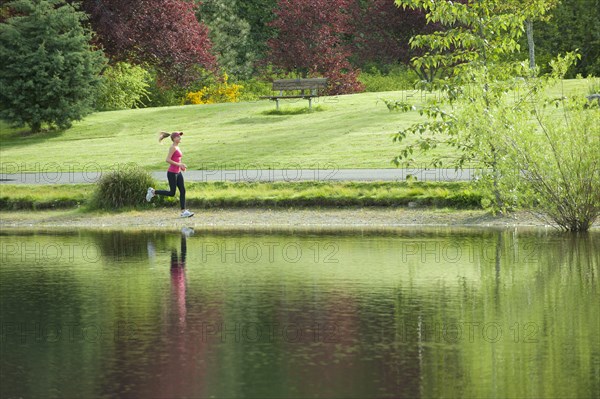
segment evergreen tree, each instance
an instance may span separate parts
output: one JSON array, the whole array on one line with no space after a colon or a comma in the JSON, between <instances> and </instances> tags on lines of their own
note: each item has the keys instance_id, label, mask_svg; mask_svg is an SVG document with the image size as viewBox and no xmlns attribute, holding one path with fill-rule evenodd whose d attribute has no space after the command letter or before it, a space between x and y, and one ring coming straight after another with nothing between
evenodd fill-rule
<instances>
[{"instance_id":1,"label":"evergreen tree","mask_svg":"<svg viewBox=\"0 0 600 399\"><path fill-rule=\"evenodd\" d=\"M82 27L81 22L86 18L84 14L62 0L16 0L7 5L15 14L0 25L0 59L2 63L0 70L0 118L18 126L28 124L33 132L39 132L44 123L61 128L69 128L73 120L79 120L91 111L96 88L100 81L99 74L104 64L104 58L101 51L95 50L90 46L91 34Z\"/></svg>"},{"instance_id":2,"label":"evergreen tree","mask_svg":"<svg viewBox=\"0 0 600 399\"><path fill-rule=\"evenodd\" d=\"M273 11L277 4L277 0L253 0L251 1L240 1L236 2L237 14L242 17L250 24L250 41L253 51L258 59L264 59L268 52L268 48L267 41L276 36L276 29L269 24L275 17Z\"/></svg>"},{"instance_id":3,"label":"evergreen tree","mask_svg":"<svg viewBox=\"0 0 600 399\"><path fill-rule=\"evenodd\" d=\"M218 64L227 72L239 78L249 78L253 71L255 56L250 40L250 26L248 22L237 14L237 0L204 0L199 10L201 19L208 28L209 33L209 37L213 45L212 49L217 58Z\"/></svg>"}]
</instances>

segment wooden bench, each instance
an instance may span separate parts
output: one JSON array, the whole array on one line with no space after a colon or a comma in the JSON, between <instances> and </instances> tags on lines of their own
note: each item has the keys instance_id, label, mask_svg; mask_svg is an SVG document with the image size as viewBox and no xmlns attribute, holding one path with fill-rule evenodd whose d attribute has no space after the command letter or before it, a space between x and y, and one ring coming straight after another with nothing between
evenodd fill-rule
<instances>
[{"instance_id":1,"label":"wooden bench","mask_svg":"<svg viewBox=\"0 0 600 399\"><path fill-rule=\"evenodd\" d=\"M589 102L593 102L595 100L599 101L598 102L599 107L600 105L600 95L599 93L595 93L590 95L589 95L585 98L587 98Z\"/></svg>"},{"instance_id":2,"label":"wooden bench","mask_svg":"<svg viewBox=\"0 0 600 399\"><path fill-rule=\"evenodd\" d=\"M324 89L327 85L327 78L310 78L306 79L279 79L273 81L272 90L275 91L279 91L279 95L265 96L260 97L263 99L275 100L276 104L276 109L279 110L279 99L291 99L298 98L307 99L309 102L309 109L311 109L312 103L312 99L319 96L319 89ZM299 91L299 93L293 94L284 94L284 92L290 92L293 91Z\"/></svg>"}]
</instances>

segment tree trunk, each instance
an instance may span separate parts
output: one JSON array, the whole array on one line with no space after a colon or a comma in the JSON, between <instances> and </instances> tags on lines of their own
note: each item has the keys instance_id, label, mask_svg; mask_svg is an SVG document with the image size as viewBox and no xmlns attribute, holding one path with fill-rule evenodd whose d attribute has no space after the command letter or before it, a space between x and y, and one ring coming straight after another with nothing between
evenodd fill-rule
<instances>
[{"instance_id":1,"label":"tree trunk","mask_svg":"<svg viewBox=\"0 0 600 399\"><path fill-rule=\"evenodd\" d=\"M32 133L39 133L41 130L41 122L37 121L33 122L32 121L29 125Z\"/></svg>"},{"instance_id":2,"label":"tree trunk","mask_svg":"<svg viewBox=\"0 0 600 399\"><path fill-rule=\"evenodd\" d=\"M535 61L535 53L533 33L533 20L529 19L525 22L526 26L526 30L527 38L529 53L529 64L531 71L535 71L536 66Z\"/></svg>"}]
</instances>

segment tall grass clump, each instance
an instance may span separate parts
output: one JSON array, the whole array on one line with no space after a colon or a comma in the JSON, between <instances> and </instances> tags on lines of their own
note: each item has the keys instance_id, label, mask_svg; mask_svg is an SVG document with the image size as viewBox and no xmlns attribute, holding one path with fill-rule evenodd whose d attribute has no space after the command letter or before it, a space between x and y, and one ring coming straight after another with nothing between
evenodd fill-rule
<instances>
[{"instance_id":1,"label":"tall grass clump","mask_svg":"<svg viewBox=\"0 0 600 399\"><path fill-rule=\"evenodd\" d=\"M129 164L125 166L104 175L97 183L91 202L91 207L96 209L113 210L124 208L134 208L146 205L145 197L148 187L155 187L155 182L149 173L138 166Z\"/></svg>"}]
</instances>

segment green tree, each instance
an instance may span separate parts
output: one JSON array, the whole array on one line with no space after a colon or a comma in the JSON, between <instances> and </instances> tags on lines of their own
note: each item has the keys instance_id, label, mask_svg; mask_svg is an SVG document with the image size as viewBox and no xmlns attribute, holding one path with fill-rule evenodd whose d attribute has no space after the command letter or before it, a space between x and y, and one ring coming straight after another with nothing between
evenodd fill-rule
<instances>
[{"instance_id":1,"label":"green tree","mask_svg":"<svg viewBox=\"0 0 600 399\"><path fill-rule=\"evenodd\" d=\"M0 118L16 125L29 125L33 132L39 132L44 123L61 128L69 128L73 120L80 120L91 111L96 89L100 82L99 73L104 64L103 53L90 47L91 33L83 28L81 23L85 18L85 14L61 0L17 0L6 5L16 13L0 25L0 58L3 64L0 70Z\"/></svg>"},{"instance_id":2,"label":"green tree","mask_svg":"<svg viewBox=\"0 0 600 399\"><path fill-rule=\"evenodd\" d=\"M505 0L501 6L512 13L524 15L525 19L525 27L529 57L529 67L535 74L537 71L535 56L534 29L534 21L546 21L549 19L548 12L558 4L560 0Z\"/></svg>"},{"instance_id":3,"label":"green tree","mask_svg":"<svg viewBox=\"0 0 600 399\"><path fill-rule=\"evenodd\" d=\"M506 1L494 0L470 0L463 3L446 1L433 2L426 0L396 0L396 4L405 8L420 9L426 12L426 21L442 24L446 29L428 34L417 35L410 39L410 47L426 50L425 54L412 60L414 65L419 68L454 68L454 77L463 77L463 72L470 70L474 67L484 67L491 78L495 67L500 66L499 73L503 74L503 61L510 58L511 54L520 50L519 40L527 15L526 13L514 14L510 8L505 6Z\"/></svg>"},{"instance_id":4,"label":"green tree","mask_svg":"<svg viewBox=\"0 0 600 399\"><path fill-rule=\"evenodd\" d=\"M550 12L548 20L535 22L536 36L536 49L541 61L540 66L543 71L549 72L548 62L558 53L563 53L578 49L582 59L569 71L568 77L573 77L579 74L586 76L600 76L600 31L598 27L600 19L600 0L563 0Z\"/></svg>"},{"instance_id":5,"label":"green tree","mask_svg":"<svg viewBox=\"0 0 600 399\"><path fill-rule=\"evenodd\" d=\"M397 165L411 160L411 155L415 150L428 151L443 144L457 148L461 156L452 161L457 168L462 168L465 163L475 161L491 172L486 176L491 183L495 206L505 210L507 201L504 195L498 164L503 155L497 144L497 130L495 115L492 111L507 88L504 80L521 67L505 61L512 58L512 54L520 49L519 40L527 15L523 13L515 14L500 0L471 0L465 3L451 2L432 2L425 0L396 0L397 5L424 10L428 21L443 24L447 29L413 37L410 42L412 47L426 49L425 55L412 59L416 69L452 68L453 76L445 81L434 83L447 95L450 102L458 101L460 106L450 111L443 109L444 96L419 110L429 118L429 122L416 124L395 135L394 140L401 143L408 135L419 137L413 144L406 145L394 161ZM409 103L387 102L389 108L407 111L413 108ZM447 160L433 157L433 167L442 166Z\"/></svg>"},{"instance_id":6,"label":"green tree","mask_svg":"<svg viewBox=\"0 0 600 399\"><path fill-rule=\"evenodd\" d=\"M238 8L236 0L204 0L199 9L199 13L203 23L208 27L209 37L213 45L213 51L217 57L218 64L227 72L238 78L246 79L250 77L253 71L256 56L253 50L250 35L250 24L237 13Z\"/></svg>"},{"instance_id":7,"label":"green tree","mask_svg":"<svg viewBox=\"0 0 600 399\"><path fill-rule=\"evenodd\" d=\"M437 2L402 0L413 5L420 5L428 11L427 19L453 25L446 31L416 38L413 42L430 48L447 50L448 54L430 53L414 61L435 67L437 63L455 62L455 78L446 80L437 86L446 95L419 108L404 102L387 101L389 109L417 110L428 118L426 122L415 124L395 135L394 140L405 143L409 136L416 139L408 142L394 160L396 164L410 161L414 151L426 152L441 145L457 148L459 156L451 160L433 157L433 167L449 162L459 169L472 160L483 168L478 184L489 192L494 208L504 211L522 204L535 206L564 229L581 231L589 228L600 212L600 163L597 158L600 142L598 110L570 106L565 108L564 119L568 123L560 124L555 113L548 119L541 110L541 105L547 100L542 96L549 83L562 78L576 57L571 54L552 63L555 70L552 79L523 78L530 76L528 64L506 61L518 49L519 29L528 16L523 13L512 14L505 4L495 0L470 2L466 5L447 2Z\"/></svg>"},{"instance_id":8,"label":"green tree","mask_svg":"<svg viewBox=\"0 0 600 399\"><path fill-rule=\"evenodd\" d=\"M276 17L273 12L277 5L277 0L253 0L251 1L239 1L236 3L237 9L237 15L243 16L250 26L250 44L258 60L265 59L269 49L267 44L268 40L276 36L276 29L269 24Z\"/></svg>"}]
</instances>

